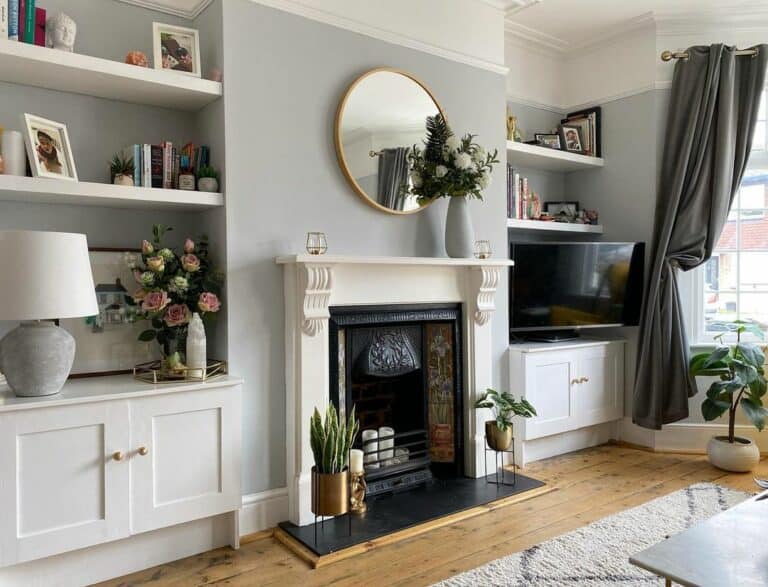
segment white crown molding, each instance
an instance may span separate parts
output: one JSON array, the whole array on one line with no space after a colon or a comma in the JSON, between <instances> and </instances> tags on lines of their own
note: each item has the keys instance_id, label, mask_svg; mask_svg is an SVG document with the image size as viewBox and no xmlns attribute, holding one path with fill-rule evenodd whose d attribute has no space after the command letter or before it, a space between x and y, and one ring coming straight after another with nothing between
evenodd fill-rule
<instances>
[{"instance_id":1,"label":"white crown molding","mask_svg":"<svg viewBox=\"0 0 768 587\"><path fill-rule=\"evenodd\" d=\"M363 23L321 10L309 7L293 0L249 0L252 2L310 19L400 46L416 50L460 63L506 76L508 72L508 68L502 64L495 63L466 54L430 44L398 33Z\"/></svg>"},{"instance_id":2,"label":"white crown molding","mask_svg":"<svg viewBox=\"0 0 768 587\"><path fill-rule=\"evenodd\" d=\"M566 41L507 19L505 21L505 37L515 39L519 41L526 41L533 46L563 54L570 49L570 44Z\"/></svg>"},{"instance_id":3,"label":"white crown molding","mask_svg":"<svg viewBox=\"0 0 768 587\"><path fill-rule=\"evenodd\" d=\"M542 1L543 0L476 0L505 12L507 16L534 5Z\"/></svg>"},{"instance_id":4,"label":"white crown molding","mask_svg":"<svg viewBox=\"0 0 768 587\"><path fill-rule=\"evenodd\" d=\"M177 16L192 20L198 16L211 4L212 0L199 0L190 10L183 10L169 6L162 0L118 0L121 2L143 8Z\"/></svg>"},{"instance_id":5,"label":"white crown molding","mask_svg":"<svg viewBox=\"0 0 768 587\"><path fill-rule=\"evenodd\" d=\"M653 17L657 24L657 36L664 36L707 33L714 32L734 31L762 33L768 31L768 3L761 6L754 7L737 7L724 10L676 11L664 10L654 11Z\"/></svg>"},{"instance_id":6,"label":"white crown molding","mask_svg":"<svg viewBox=\"0 0 768 587\"><path fill-rule=\"evenodd\" d=\"M558 114L558 115L563 116L567 110L564 107L542 102L518 95L507 92L506 97L506 101L525 106Z\"/></svg>"}]
</instances>

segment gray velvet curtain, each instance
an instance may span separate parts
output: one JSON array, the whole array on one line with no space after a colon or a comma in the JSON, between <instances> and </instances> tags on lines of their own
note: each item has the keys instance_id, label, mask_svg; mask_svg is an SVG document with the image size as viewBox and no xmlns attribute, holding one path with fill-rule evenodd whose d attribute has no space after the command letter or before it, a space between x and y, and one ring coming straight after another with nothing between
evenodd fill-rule
<instances>
[{"instance_id":1,"label":"gray velvet curtain","mask_svg":"<svg viewBox=\"0 0 768 587\"><path fill-rule=\"evenodd\" d=\"M408 180L407 147L384 148L379 156L378 171L378 198L381 205L394 210L404 210L406 192L402 189Z\"/></svg>"},{"instance_id":2,"label":"gray velvet curtain","mask_svg":"<svg viewBox=\"0 0 768 587\"><path fill-rule=\"evenodd\" d=\"M678 289L677 270L688 271L701 265L709 259L725 224L731 204L740 184L749 154L768 61L768 45L760 45L756 56L736 56L732 47L717 44L709 47L697 46L687 49L690 58L676 62L670 101L662 166L659 181L650 275L641 323L633 406L633 422L647 428L660 429L662 425L688 417L688 398L696 393L695 381L688 375L689 348Z\"/></svg>"}]
</instances>

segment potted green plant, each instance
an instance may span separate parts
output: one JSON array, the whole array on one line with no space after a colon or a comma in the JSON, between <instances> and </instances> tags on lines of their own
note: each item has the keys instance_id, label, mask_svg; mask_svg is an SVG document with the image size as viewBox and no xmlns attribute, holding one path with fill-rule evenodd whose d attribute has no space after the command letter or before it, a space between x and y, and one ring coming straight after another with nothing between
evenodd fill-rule
<instances>
[{"instance_id":1,"label":"potted green plant","mask_svg":"<svg viewBox=\"0 0 768 587\"><path fill-rule=\"evenodd\" d=\"M219 188L219 172L211 166L201 166L197 172L198 184L198 190L206 192L217 192Z\"/></svg>"},{"instance_id":2,"label":"potted green plant","mask_svg":"<svg viewBox=\"0 0 768 587\"><path fill-rule=\"evenodd\" d=\"M133 176L135 167L133 157L125 158L116 153L110 163L110 172L113 184L128 186L134 186Z\"/></svg>"},{"instance_id":3,"label":"potted green plant","mask_svg":"<svg viewBox=\"0 0 768 587\"><path fill-rule=\"evenodd\" d=\"M754 426L761 431L764 427L768 411L761 402L767 390L764 369L765 357L764 350L759 345L741 341L743 333L750 332L762 341L764 333L754 324L736 320L733 329L716 337L719 343L715 350L697 354L691 358L689 368L691 376L704 376L717 378L710 386L701 407L702 415L707 422L717 419L728 413L728 436L716 436L710 439L707 450L710 463L719 468L734 472L748 472L756 466L760 458L759 450L753 440L735 435L735 419L739 406ZM723 335L735 332L737 339L734 345L723 344Z\"/></svg>"},{"instance_id":4,"label":"potted green plant","mask_svg":"<svg viewBox=\"0 0 768 587\"><path fill-rule=\"evenodd\" d=\"M518 402L513 395L507 392L498 392L489 388L484 396L476 401L475 408L486 408L491 409L495 419L485 422L486 439L490 448L497 451L507 450L512 443L513 435L513 426L512 417L517 416L529 418L537 415L534 407L522 396Z\"/></svg>"},{"instance_id":5,"label":"potted green plant","mask_svg":"<svg viewBox=\"0 0 768 587\"><path fill-rule=\"evenodd\" d=\"M312 510L316 515L333 516L345 514L349 507L349 478L348 461L350 449L353 444L359 428L359 423L355 417L355 412L353 408L346 423L340 419L335 406L330 402L323 419L316 407L310 421L310 443L315 463L312 469Z\"/></svg>"}]
</instances>

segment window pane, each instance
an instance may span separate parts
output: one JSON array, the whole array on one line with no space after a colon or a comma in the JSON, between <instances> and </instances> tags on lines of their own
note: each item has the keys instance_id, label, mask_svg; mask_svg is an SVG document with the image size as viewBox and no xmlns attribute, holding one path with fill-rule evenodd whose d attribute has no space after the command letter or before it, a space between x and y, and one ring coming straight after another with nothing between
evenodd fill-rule
<instances>
[{"instance_id":1,"label":"window pane","mask_svg":"<svg viewBox=\"0 0 768 587\"><path fill-rule=\"evenodd\" d=\"M738 245L737 236L737 226L738 212L731 211L718 241L715 247L716 250L736 250Z\"/></svg>"},{"instance_id":2,"label":"window pane","mask_svg":"<svg viewBox=\"0 0 768 587\"><path fill-rule=\"evenodd\" d=\"M740 212L741 216L741 222L739 230L739 246L740 250L759 250L768 251L768 212L763 208L758 210L743 210Z\"/></svg>"},{"instance_id":3,"label":"window pane","mask_svg":"<svg viewBox=\"0 0 768 587\"><path fill-rule=\"evenodd\" d=\"M768 330L768 293L756 294L742 294L740 298L740 316L741 320L757 323L763 331Z\"/></svg>"},{"instance_id":4,"label":"window pane","mask_svg":"<svg viewBox=\"0 0 768 587\"><path fill-rule=\"evenodd\" d=\"M740 254L739 289L744 292L755 291L768 291L768 252L743 252Z\"/></svg>"},{"instance_id":5,"label":"window pane","mask_svg":"<svg viewBox=\"0 0 768 587\"><path fill-rule=\"evenodd\" d=\"M728 332L732 329L726 323L730 322L737 319L737 298L735 294L729 294L705 292L704 297L705 333L709 336L713 336L724 332Z\"/></svg>"},{"instance_id":6,"label":"window pane","mask_svg":"<svg viewBox=\"0 0 768 587\"><path fill-rule=\"evenodd\" d=\"M744 181L740 189L740 197L738 201L738 207L742 209L747 209L764 208L768 207L768 203L766 202L765 177L758 176ZM754 181L756 183L750 183Z\"/></svg>"},{"instance_id":7,"label":"window pane","mask_svg":"<svg viewBox=\"0 0 768 587\"><path fill-rule=\"evenodd\" d=\"M707 263L705 269L705 291L735 291L737 284L737 253L720 253L713 256Z\"/></svg>"},{"instance_id":8,"label":"window pane","mask_svg":"<svg viewBox=\"0 0 768 587\"><path fill-rule=\"evenodd\" d=\"M752 150L765 150L766 130L766 121L757 121L755 128L753 142L752 146Z\"/></svg>"}]
</instances>

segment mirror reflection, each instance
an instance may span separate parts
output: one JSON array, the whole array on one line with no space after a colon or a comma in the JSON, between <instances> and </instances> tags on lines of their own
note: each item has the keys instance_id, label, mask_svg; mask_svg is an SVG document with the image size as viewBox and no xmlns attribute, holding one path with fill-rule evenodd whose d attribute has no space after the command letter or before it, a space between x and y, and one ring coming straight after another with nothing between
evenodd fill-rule
<instances>
[{"instance_id":1,"label":"mirror reflection","mask_svg":"<svg viewBox=\"0 0 768 587\"><path fill-rule=\"evenodd\" d=\"M443 111L423 84L408 74L392 70L380 69L366 73L353 83L340 104L336 124L336 144L341 167L354 189L365 201L378 209L392 213L412 213L424 207L409 193L408 152L415 143L421 145L426 136L425 123L427 117Z\"/></svg>"}]
</instances>

